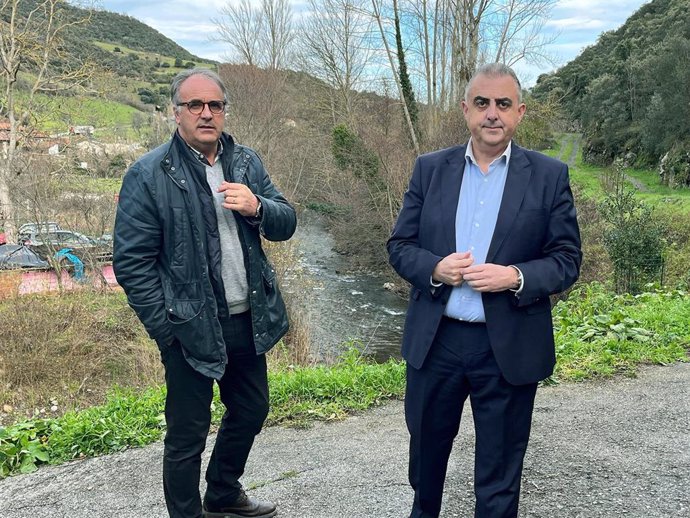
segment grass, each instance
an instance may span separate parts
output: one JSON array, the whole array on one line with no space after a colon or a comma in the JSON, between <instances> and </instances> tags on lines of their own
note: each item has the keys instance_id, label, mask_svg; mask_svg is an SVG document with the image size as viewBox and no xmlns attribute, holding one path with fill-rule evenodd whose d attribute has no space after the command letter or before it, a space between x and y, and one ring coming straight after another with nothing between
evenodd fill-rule
<instances>
[{"instance_id":1,"label":"grass","mask_svg":"<svg viewBox=\"0 0 690 518\"><path fill-rule=\"evenodd\" d=\"M100 195L114 196L119 193L122 183L122 178L96 178L84 175L61 176L60 181L66 190L72 190L76 192Z\"/></svg>"},{"instance_id":2,"label":"grass","mask_svg":"<svg viewBox=\"0 0 690 518\"><path fill-rule=\"evenodd\" d=\"M143 446L161 438L166 425L163 414L165 393L164 387L152 387L142 391L115 389L104 404L80 411L70 412L58 418L29 420L7 428L0 428L0 478L15 473L29 473L45 462L55 464L69 460L119 451L134 446ZM377 366L369 362L352 348L333 366L301 367L272 372L269 379L271 390L271 411L266 424L287 424L302 426L314 420L340 419L352 411L364 409L387 398L401 396L404 390L405 369L401 362L391 361ZM224 409L216 391L213 406L213 424L218 425Z\"/></svg>"},{"instance_id":3,"label":"grass","mask_svg":"<svg viewBox=\"0 0 690 518\"><path fill-rule=\"evenodd\" d=\"M636 193L639 198L663 212L674 214L690 214L690 189L673 189L660 183L660 179L657 171L651 169L633 168L624 168L624 174L639 181L644 185L646 190ZM581 148L577 152L575 163L570 169L570 174L572 182L577 185L583 195L596 199L601 199L605 195L601 180L608 173L609 167L597 166L583 163ZM568 138L568 134L560 134L551 149L543 151L548 155L554 157L562 156L565 161L572 151L572 140ZM565 142L566 147L565 151L560 151Z\"/></svg>"},{"instance_id":4,"label":"grass","mask_svg":"<svg viewBox=\"0 0 690 518\"><path fill-rule=\"evenodd\" d=\"M269 377L272 410L268 420L269 424L303 424L315 419L322 420L341 419L352 411L363 410L392 397L399 397L404 393L405 379L404 365L400 362L391 360L383 364L371 363L361 356L353 344L337 364L330 366L323 365L312 367L306 367L270 373Z\"/></svg>"},{"instance_id":5,"label":"grass","mask_svg":"<svg viewBox=\"0 0 690 518\"><path fill-rule=\"evenodd\" d=\"M0 425L11 419L55 416L67 411L81 409L102 403L113 386L119 385L134 388L143 388L163 381L158 350L148 337L120 291L92 291L87 289L59 294L12 296L0 300L0 321L2 325L0 336L0 403L12 408L9 416L0 416ZM0 274L1 281L8 273Z\"/></svg>"},{"instance_id":6,"label":"grass","mask_svg":"<svg viewBox=\"0 0 690 518\"><path fill-rule=\"evenodd\" d=\"M160 54L136 50L130 48L119 44L117 45L105 42L94 41L93 43L97 46L106 51L113 52L116 47L120 48L121 53L118 53L123 57L127 54L132 54L137 56L141 59L152 61L152 63L156 61L168 63L171 66L165 70L177 73L176 72L183 70L183 68L174 67L175 59L174 57L165 56ZM204 61L188 60L184 60L183 63L187 63L189 61L193 61L197 67L212 68L216 65Z\"/></svg>"},{"instance_id":7,"label":"grass","mask_svg":"<svg viewBox=\"0 0 690 518\"><path fill-rule=\"evenodd\" d=\"M587 379L611 377L618 374L633 375L639 365L687 361L690 344L690 298L687 292L654 290L637 296L611 294L601 284L592 283L573 290L568 299L557 304L554 310L554 320L558 359L555 373L549 382L579 381ZM135 446L141 446L161 438L165 428L163 413L165 389L151 376L152 385L145 388L113 388L102 403L85 409L76 408L60 416L46 418L34 417L0 429L0 476L33 471L41 464L62 462L71 459L110 453ZM405 367L403 362L391 360L383 364L376 364L361 356L353 343L335 364L308 367L294 366L284 361L270 362L271 411L267 423L305 426L315 420L335 420L388 399L401 397L404 392ZM123 300L113 297L104 303L88 298L101 312L97 318L100 340L111 340L109 345L136 340L137 325L122 307ZM48 348L67 341L47 325L55 316L44 321L41 333L20 341L24 350L36 347L38 354L23 352L28 359L42 357L44 372L65 370L65 365L50 358L46 361L45 343ZM29 370L36 368L20 354L21 348L15 347L12 358L13 365ZM91 333L75 354L85 348L97 351L96 358L103 354ZM75 322L73 312L56 320L63 333ZM11 316L13 303L0 303L0 318L4 323ZM214 424L218 423L224 409L216 394L213 409ZM93 328L92 324L69 333L69 342ZM18 311L32 310L36 314L46 312L46 308L25 306ZM5 377L10 366L7 355L1 364ZM60 299L45 302L48 309ZM119 379L130 380L131 373Z\"/></svg>"},{"instance_id":8,"label":"grass","mask_svg":"<svg viewBox=\"0 0 690 518\"><path fill-rule=\"evenodd\" d=\"M603 198L604 194L600 179L604 169L595 166L585 165L578 159L575 165L570 168L570 174L572 181L580 190L581 194L589 198L598 199Z\"/></svg>"},{"instance_id":9,"label":"grass","mask_svg":"<svg viewBox=\"0 0 690 518\"><path fill-rule=\"evenodd\" d=\"M559 302L554 309L554 323L557 348L557 366L552 380L572 380L576 381L598 377L608 377L619 373L632 374L640 364L666 364L678 361L687 361L690 347L690 295L684 291L653 291L634 296L628 294L614 295L597 283L581 286L572 292L566 301Z\"/></svg>"},{"instance_id":10,"label":"grass","mask_svg":"<svg viewBox=\"0 0 690 518\"><path fill-rule=\"evenodd\" d=\"M101 97L87 96L82 95L53 97L42 94L36 94L33 112L42 130L51 133L67 133L70 126L81 125L89 125L99 128L106 127L111 128L126 128L131 126L134 113L142 113L134 107ZM20 92L17 105L22 106L23 97Z\"/></svg>"}]
</instances>

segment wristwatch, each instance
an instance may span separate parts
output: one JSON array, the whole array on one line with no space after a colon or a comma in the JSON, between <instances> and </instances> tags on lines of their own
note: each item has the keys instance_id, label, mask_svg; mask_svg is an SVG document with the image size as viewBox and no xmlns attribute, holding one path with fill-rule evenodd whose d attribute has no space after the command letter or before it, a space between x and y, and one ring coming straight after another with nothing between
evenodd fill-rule
<instances>
[{"instance_id":1,"label":"wristwatch","mask_svg":"<svg viewBox=\"0 0 690 518\"><path fill-rule=\"evenodd\" d=\"M509 265L509 267L513 268L517 273L517 280L518 284L517 287L513 288L508 288L517 295L521 292L524 284L524 278L521 270L517 267L513 265Z\"/></svg>"},{"instance_id":2,"label":"wristwatch","mask_svg":"<svg viewBox=\"0 0 690 518\"><path fill-rule=\"evenodd\" d=\"M262 214L262 205L261 201L257 196L257 201L258 203L254 217L258 219L261 218Z\"/></svg>"}]
</instances>

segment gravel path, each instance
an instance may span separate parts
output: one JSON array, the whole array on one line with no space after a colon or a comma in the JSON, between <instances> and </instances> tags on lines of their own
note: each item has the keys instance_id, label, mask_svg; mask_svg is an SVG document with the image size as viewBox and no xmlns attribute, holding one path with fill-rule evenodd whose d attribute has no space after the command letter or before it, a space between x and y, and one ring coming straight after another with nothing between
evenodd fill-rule
<instances>
[{"instance_id":1,"label":"gravel path","mask_svg":"<svg viewBox=\"0 0 690 518\"><path fill-rule=\"evenodd\" d=\"M642 369L637 378L546 387L538 391L532 438L525 463L520 517L547 518L661 518L690 517L690 363ZM265 430L257 440L244 481L254 495L275 499L279 504L279 518L401 518L407 515L412 496L406 480L407 438L401 402L395 401L340 422L320 423L307 430L274 427ZM160 481L162 446L159 442L148 447L53 467L45 467L33 474L0 480L0 515L4 518L64 517L75 518L166 518ZM465 418L449 467L443 518L472 516L471 466L473 437L470 420Z\"/></svg>"}]
</instances>

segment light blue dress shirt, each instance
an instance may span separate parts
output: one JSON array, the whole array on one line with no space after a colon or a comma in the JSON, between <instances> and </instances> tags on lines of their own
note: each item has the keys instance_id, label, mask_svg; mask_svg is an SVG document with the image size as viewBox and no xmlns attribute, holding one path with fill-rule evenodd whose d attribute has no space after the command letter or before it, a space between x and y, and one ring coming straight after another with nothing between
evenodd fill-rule
<instances>
[{"instance_id":1,"label":"light blue dress shirt","mask_svg":"<svg viewBox=\"0 0 690 518\"><path fill-rule=\"evenodd\" d=\"M465 157L466 163L461 186L455 223L456 233L456 251L460 253L470 251L474 259L473 265L484 264L493 235L502 199L511 153L511 142L503 153L490 164L487 174L482 173L474 157L471 139L467 146ZM444 314L452 318L472 322L486 322L481 293L471 288L466 282L453 288Z\"/></svg>"}]
</instances>

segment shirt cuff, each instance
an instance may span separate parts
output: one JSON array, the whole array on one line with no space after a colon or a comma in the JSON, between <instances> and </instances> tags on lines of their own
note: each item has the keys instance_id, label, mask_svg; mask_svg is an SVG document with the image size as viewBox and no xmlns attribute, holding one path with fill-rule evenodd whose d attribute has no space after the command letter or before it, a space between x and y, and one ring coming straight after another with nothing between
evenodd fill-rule
<instances>
[{"instance_id":1,"label":"shirt cuff","mask_svg":"<svg viewBox=\"0 0 690 518\"><path fill-rule=\"evenodd\" d=\"M518 275L518 280L519 284L518 288L510 288L509 290L513 292L514 292L515 296L519 296L523 290L524 286L524 277L521 271L517 266L513 265L508 266L514 269L515 269Z\"/></svg>"}]
</instances>

